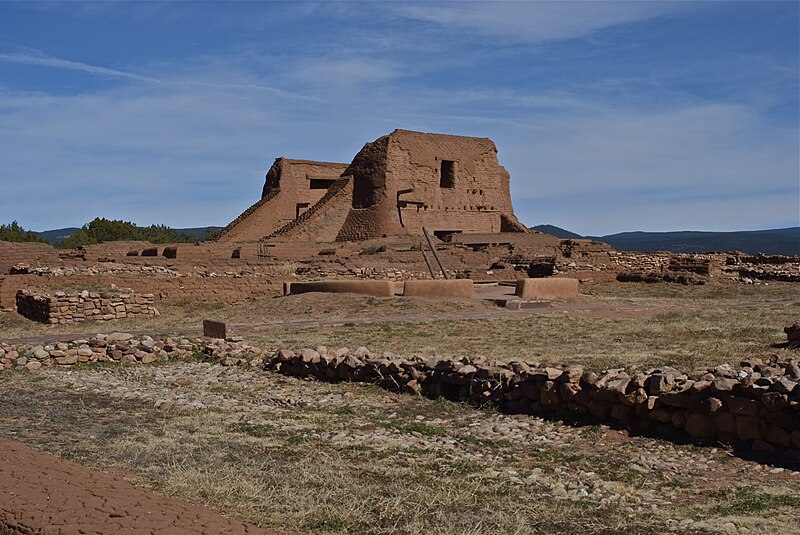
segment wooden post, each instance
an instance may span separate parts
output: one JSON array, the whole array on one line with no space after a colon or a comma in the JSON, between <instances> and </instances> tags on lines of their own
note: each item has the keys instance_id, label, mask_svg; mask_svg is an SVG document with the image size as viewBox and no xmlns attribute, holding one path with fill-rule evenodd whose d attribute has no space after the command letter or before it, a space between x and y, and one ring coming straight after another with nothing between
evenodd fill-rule
<instances>
[{"instance_id":1,"label":"wooden post","mask_svg":"<svg viewBox=\"0 0 800 535\"><path fill-rule=\"evenodd\" d=\"M424 249L424 247L420 242L420 249L424 260L427 266L432 277L432 279L436 279L436 275L433 267L427 254Z\"/></svg>"},{"instance_id":2,"label":"wooden post","mask_svg":"<svg viewBox=\"0 0 800 535\"><path fill-rule=\"evenodd\" d=\"M430 236L427 228L423 226L423 232L426 239L430 247L436 261L438 265L441 270L443 275L446 280L449 280L450 278L447 272L442 263L435 246Z\"/></svg>"}]
</instances>

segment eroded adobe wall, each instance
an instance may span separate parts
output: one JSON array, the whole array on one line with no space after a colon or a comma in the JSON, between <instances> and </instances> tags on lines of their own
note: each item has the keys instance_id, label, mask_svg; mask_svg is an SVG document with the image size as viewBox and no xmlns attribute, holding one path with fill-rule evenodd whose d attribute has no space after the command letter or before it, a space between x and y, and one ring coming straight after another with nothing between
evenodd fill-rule
<instances>
[{"instance_id":1,"label":"eroded adobe wall","mask_svg":"<svg viewBox=\"0 0 800 535\"><path fill-rule=\"evenodd\" d=\"M498 163L496 146L490 139L421 133L399 130L391 134L388 148L387 183L390 189L386 196L397 199L397 191L414 190L399 196L401 201L415 203L400 209L399 217L406 232L419 233L425 225L432 230L461 230L466 233L496 233L501 231L501 214L513 214L509 188L509 173ZM454 179L452 187L441 187L442 161L454 161Z\"/></svg>"},{"instance_id":2,"label":"eroded adobe wall","mask_svg":"<svg viewBox=\"0 0 800 535\"><path fill-rule=\"evenodd\" d=\"M339 235L338 240L360 240L387 235L419 234L423 226L436 230L472 233L497 233L503 231L525 231L514 216L510 197L508 172L498 163L496 146L490 139L424 133L398 130L366 145L345 172L354 176L353 208ZM454 182L444 187L441 178L443 161L454 162Z\"/></svg>"},{"instance_id":3,"label":"eroded adobe wall","mask_svg":"<svg viewBox=\"0 0 800 535\"><path fill-rule=\"evenodd\" d=\"M387 154L389 139L387 135L365 145L342 174L353 177L353 186L352 207L337 237L337 241L358 241L380 236L395 228L395 234L400 227L395 207L390 206L387 211L387 193L386 174Z\"/></svg>"},{"instance_id":4,"label":"eroded adobe wall","mask_svg":"<svg viewBox=\"0 0 800 535\"><path fill-rule=\"evenodd\" d=\"M13 266L24 263L31 266L50 265L59 263L59 255L56 249L47 244L41 243L19 243L0 241L0 275L8 274Z\"/></svg>"},{"instance_id":5,"label":"eroded adobe wall","mask_svg":"<svg viewBox=\"0 0 800 535\"><path fill-rule=\"evenodd\" d=\"M351 208L353 185L352 177L343 177L327 190L325 195L298 218L270 235L269 239L273 241L312 242L334 242L346 219Z\"/></svg>"},{"instance_id":6,"label":"eroded adobe wall","mask_svg":"<svg viewBox=\"0 0 800 535\"><path fill-rule=\"evenodd\" d=\"M216 240L220 242L255 241L267 236L296 219L298 215L318 202L326 194L327 189L321 186L333 184L347 167L347 164L278 158L267 173L261 199L246 210L222 231Z\"/></svg>"},{"instance_id":7,"label":"eroded adobe wall","mask_svg":"<svg viewBox=\"0 0 800 535\"><path fill-rule=\"evenodd\" d=\"M14 310L16 301L15 300L17 292L21 289L26 288L36 287L41 280L37 275L0 275L0 309Z\"/></svg>"}]
</instances>

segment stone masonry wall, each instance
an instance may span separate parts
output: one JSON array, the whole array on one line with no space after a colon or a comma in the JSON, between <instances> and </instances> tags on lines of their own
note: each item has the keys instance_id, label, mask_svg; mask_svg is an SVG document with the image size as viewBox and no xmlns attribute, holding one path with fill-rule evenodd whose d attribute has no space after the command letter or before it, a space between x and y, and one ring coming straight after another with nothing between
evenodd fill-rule
<instances>
[{"instance_id":1,"label":"stone masonry wall","mask_svg":"<svg viewBox=\"0 0 800 535\"><path fill-rule=\"evenodd\" d=\"M34 370L43 366L70 366L78 363L116 361L143 364L174 358L201 358L229 366L259 367L292 376L309 377L329 382L352 381L372 383L391 390L464 401L480 406L494 406L507 413L590 416L596 419L667 436L684 433L702 442L723 443L767 453L772 460L784 459L800 464L800 368L795 360L762 362L758 359L744 359L738 368L725 365L707 369L683 372L667 367L648 370L618 369L596 373L575 365L549 366L515 361L506 363L480 357L453 359L411 357L401 358L389 353L375 355L366 348L280 350L271 355L236 338L226 340L174 337L153 338L122 333L44 345L0 343L0 367Z\"/></svg>"},{"instance_id":2,"label":"stone masonry wall","mask_svg":"<svg viewBox=\"0 0 800 535\"><path fill-rule=\"evenodd\" d=\"M52 296L28 290L19 290L16 296L17 311L26 318L36 321L53 324L64 324L88 321L107 321L134 316L155 316L160 315L155 307L153 294L138 294L129 290L121 289L116 291L102 292L87 291L57 292Z\"/></svg>"},{"instance_id":3,"label":"stone masonry wall","mask_svg":"<svg viewBox=\"0 0 800 535\"><path fill-rule=\"evenodd\" d=\"M493 405L509 413L541 413L558 412L592 416L602 421L615 421L627 426L645 428L668 435L680 430L699 440L717 441L775 453L784 453L800 461L800 367L793 361L764 363L757 359L743 360L739 369L725 365L709 369L683 372L667 367L649 370L611 370L598 374L576 365L553 367L520 362L500 363L481 357L446 360L373 355L366 349L329 351L320 349L282 350L265 361L265 367L291 376L312 377L327 381L356 381L374 383L390 389L470 402L480 406Z\"/></svg>"}]
</instances>

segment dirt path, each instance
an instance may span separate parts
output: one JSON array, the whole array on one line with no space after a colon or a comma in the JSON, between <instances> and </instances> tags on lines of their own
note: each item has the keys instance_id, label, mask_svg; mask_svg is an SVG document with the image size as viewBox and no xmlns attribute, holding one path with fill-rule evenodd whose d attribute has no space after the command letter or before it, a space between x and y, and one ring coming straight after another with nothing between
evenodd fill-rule
<instances>
[{"instance_id":1,"label":"dirt path","mask_svg":"<svg viewBox=\"0 0 800 535\"><path fill-rule=\"evenodd\" d=\"M92 471L76 463L38 452L17 442L0 439L0 535L53 534L123 534L239 534L270 535L265 530L220 516L206 509L137 488L125 481L100 472Z\"/></svg>"}]
</instances>

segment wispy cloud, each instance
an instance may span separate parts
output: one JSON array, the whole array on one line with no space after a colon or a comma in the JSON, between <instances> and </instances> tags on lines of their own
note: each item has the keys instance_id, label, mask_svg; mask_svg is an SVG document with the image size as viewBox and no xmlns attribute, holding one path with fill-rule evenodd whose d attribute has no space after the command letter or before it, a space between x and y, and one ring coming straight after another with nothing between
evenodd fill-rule
<instances>
[{"instance_id":1,"label":"wispy cloud","mask_svg":"<svg viewBox=\"0 0 800 535\"><path fill-rule=\"evenodd\" d=\"M204 81L211 78L193 79L185 77L174 77L170 78L147 76L129 71L121 70L50 56L36 50L28 49L28 52L20 53L0 53L0 62L5 62L30 65L60 69L85 73L102 77L118 78L154 84L185 86L254 91L264 91L285 99L321 102L327 102L324 98L306 95L258 83L229 83Z\"/></svg>"},{"instance_id":2,"label":"wispy cloud","mask_svg":"<svg viewBox=\"0 0 800 535\"><path fill-rule=\"evenodd\" d=\"M389 61L372 59L363 57L351 57L349 58L329 58L302 62L300 65L294 67L288 75L292 79L307 85L327 87L332 85L341 88L345 88L368 84L383 83L400 77L404 74Z\"/></svg>"},{"instance_id":3,"label":"wispy cloud","mask_svg":"<svg viewBox=\"0 0 800 535\"><path fill-rule=\"evenodd\" d=\"M533 43L537 42L585 37L602 28L644 20L686 9L691 6L691 2L628 2L556 1L506 2L467 2L443 4L403 4L394 7L398 13L412 19L429 22L456 31L468 30L501 39Z\"/></svg>"},{"instance_id":4,"label":"wispy cloud","mask_svg":"<svg viewBox=\"0 0 800 535\"><path fill-rule=\"evenodd\" d=\"M117 78L121 78L151 82L158 82L158 80L130 72L63 59L50 56L40 53L0 53L0 61L14 63L56 68L61 69L86 73L99 76Z\"/></svg>"}]
</instances>

